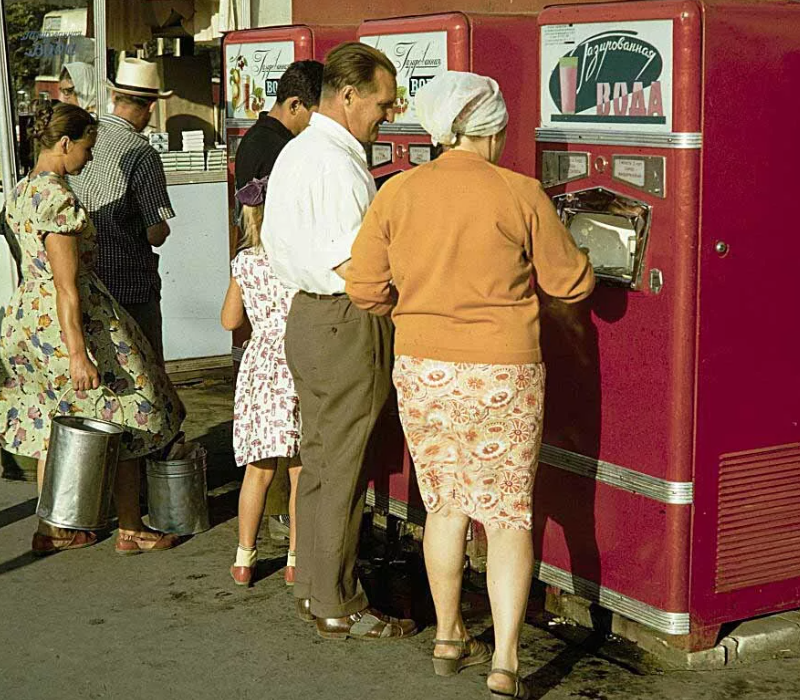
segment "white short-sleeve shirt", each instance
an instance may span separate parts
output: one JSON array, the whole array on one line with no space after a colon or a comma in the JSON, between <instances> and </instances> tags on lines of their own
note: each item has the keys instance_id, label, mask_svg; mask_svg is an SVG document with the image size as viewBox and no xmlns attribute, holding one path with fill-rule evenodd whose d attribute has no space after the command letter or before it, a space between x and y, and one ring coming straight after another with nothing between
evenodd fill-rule
<instances>
[{"instance_id":1,"label":"white short-sleeve shirt","mask_svg":"<svg viewBox=\"0 0 800 700\"><path fill-rule=\"evenodd\" d=\"M376 191L374 180L369 171L363 146L343 126L326 116L315 113L306 129L284 147L273 168L267 189L261 237L263 246L275 273L286 287L319 294L338 294L344 292L346 282L332 270L351 257L351 247Z\"/></svg>"}]
</instances>

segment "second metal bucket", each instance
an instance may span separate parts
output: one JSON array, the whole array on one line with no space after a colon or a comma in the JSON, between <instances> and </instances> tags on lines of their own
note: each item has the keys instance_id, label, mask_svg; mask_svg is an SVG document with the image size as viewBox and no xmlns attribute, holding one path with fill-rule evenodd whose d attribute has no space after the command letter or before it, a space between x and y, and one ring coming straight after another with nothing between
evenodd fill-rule
<instances>
[{"instance_id":1,"label":"second metal bucket","mask_svg":"<svg viewBox=\"0 0 800 700\"><path fill-rule=\"evenodd\" d=\"M52 419L50 439L37 515L44 521L55 526L77 529L92 530L106 528L116 470L120 443L123 429L115 423L94 418L79 416L57 416Z\"/></svg>"},{"instance_id":2,"label":"second metal bucket","mask_svg":"<svg viewBox=\"0 0 800 700\"><path fill-rule=\"evenodd\" d=\"M182 535L196 534L210 529L208 512L206 474L207 453L203 447L198 445L195 454L187 459L176 459L164 461L148 460L146 469L147 477L149 526L157 530Z\"/></svg>"}]
</instances>

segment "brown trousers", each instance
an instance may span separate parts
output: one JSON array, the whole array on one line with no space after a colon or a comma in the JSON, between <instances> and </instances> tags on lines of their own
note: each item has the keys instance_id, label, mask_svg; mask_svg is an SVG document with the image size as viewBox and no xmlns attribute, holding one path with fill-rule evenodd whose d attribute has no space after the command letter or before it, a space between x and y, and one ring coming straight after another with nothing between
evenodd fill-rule
<instances>
[{"instance_id":1,"label":"brown trousers","mask_svg":"<svg viewBox=\"0 0 800 700\"><path fill-rule=\"evenodd\" d=\"M164 362L163 345L163 322L161 310L161 298L160 293L154 293L147 302L127 304L122 305L135 320L150 343L162 363Z\"/></svg>"},{"instance_id":2,"label":"brown trousers","mask_svg":"<svg viewBox=\"0 0 800 700\"><path fill-rule=\"evenodd\" d=\"M391 388L392 324L388 318L374 316L357 308L346 296L318 299L300 292L295 296L288 318L285 344L288 364L299 394L303 434L301 446L302 469L297 493L297 559L294 595L298 598L311 598L311 611L319 617L344 617L369 605L355 570L360 528L364 506L367 478L364 464L368 441Z\"/></svg>"}]
</instances>

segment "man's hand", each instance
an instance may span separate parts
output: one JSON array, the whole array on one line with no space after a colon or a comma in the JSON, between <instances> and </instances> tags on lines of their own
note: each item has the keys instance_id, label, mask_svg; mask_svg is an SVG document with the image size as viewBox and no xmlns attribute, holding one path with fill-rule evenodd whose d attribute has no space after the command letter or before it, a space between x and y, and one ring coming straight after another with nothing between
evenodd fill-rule
<instances>
[{"instance_id":1,"label":"man's hand","mask_svg":"<svg viewBox=\"0 0 800 700\"><path fill-rule=\"evenodd\" d=\"M162 221L147 228L147 239L150 245L156 247L160 247L166 240L170 233L170 228L166 221Z\"/></svg>"}]
</instances>

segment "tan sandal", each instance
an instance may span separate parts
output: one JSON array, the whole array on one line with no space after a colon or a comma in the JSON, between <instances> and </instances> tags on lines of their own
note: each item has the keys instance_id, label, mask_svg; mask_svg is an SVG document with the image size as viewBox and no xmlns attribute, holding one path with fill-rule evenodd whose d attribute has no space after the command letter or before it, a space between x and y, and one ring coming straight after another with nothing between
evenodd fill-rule
<instances>
[{"instance_id":1,"label":"tan sandal","mask_svg":"<svg viewBox=\"0 0 800 700\"><path fill-rule=\"evenodd\" d=\"M461 648L461 654L455 658L438 657L434 654L432 658L435 674L441 676L451 676L455 675L465 668L490 661L492 654L491 646L485 643L471 638L464 640L434 640L434 645L445 645Z\"/></svg>"},{"instance_id":2,"label":"tan sandal","mask_svg":"<svg viewBox=\"0 0 800 700\"><path fill-rule=\"evenodd\" d=\"M136 555L142 553L167 550L176 547L180 542L180 537L173 534L155 532L151 533L159 536L153 540L136 533L125 533L119 531L115 545L115 550L117 554L125 556Z\"/></svg>"},{"instance_id":3,"label":"tan sandal","mask_svg":"<svg viewBox=\"0 0 800 700\"><path fill-rule=\"evenodd\" d=\"M94 532L82 530L69 530L57 528L53 528L51 535L40 532L34 533L32 541L32 553L36 556L45 556L61 551L84 548L96 544L97 536Z\"/></svg>"},{"instance_id":4,"label":"tan sandal","mask_svg":"<svg viewBox=\"0 0 800 700\"><path fill-rule=\"evenodd\" d=\"M495 700L502 700L510 698L516 700L528 700L530 696L529 690L524 682L518 674L501 668L492 668L489 673L489 678L487 678L487 683L491 696ZM514 689L513 693L496 690L491 688L488 684L492 674L499 674L507 677L514 681Z\"/></svg>"}]
</instances>

